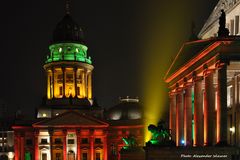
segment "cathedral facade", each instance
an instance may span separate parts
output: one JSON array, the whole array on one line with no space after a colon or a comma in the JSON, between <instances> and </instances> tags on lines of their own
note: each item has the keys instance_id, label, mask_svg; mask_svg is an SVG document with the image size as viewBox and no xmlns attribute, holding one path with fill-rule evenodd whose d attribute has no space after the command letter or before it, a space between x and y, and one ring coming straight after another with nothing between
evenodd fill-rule
<instances>
[{"instance_id":1,"label":"cathedral facade","mask_svg":"<svg viewBox=\"0 0 240 160\"><path fill-rule=\"evenodd\" d=\"M133 99L128 97L120 99L119 104L106 111L93 100L92 91L92 75L93 67L91 58L87 54L87 47L84 41L82 30L74 21L68 11L63 19L57 25L53 33L52 42L49 47L49 53L43 67L45 71L47 79L47 92L42 104L37 110L36 119L30 122L17 123L12 127L14 131L14 154L15 160L117 160L121 158L119 152L125 144L122 139L123 137L134 136L138 145L143 146L144 141L143 134L143 127L141 106L139 104L138 99Z\"/></svg>"}]
</instances>

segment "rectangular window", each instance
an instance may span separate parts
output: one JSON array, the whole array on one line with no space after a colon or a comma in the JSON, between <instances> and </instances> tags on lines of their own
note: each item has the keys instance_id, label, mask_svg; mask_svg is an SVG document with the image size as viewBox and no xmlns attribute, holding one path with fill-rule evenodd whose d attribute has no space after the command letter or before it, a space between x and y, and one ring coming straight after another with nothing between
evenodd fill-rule
<instances>
[{"instance_id":1,"label":"rectangular window","mask_svg":"<svg viewBox=\"0 0 240 160\"><path fill-rule=\"evenodd\" d=\"M81 140L82 144L88 144L88 138L82 138Z\"/></svg>"},{"instance_id":2,"label":"rectangular window","mask_svg":"<svg viewBox=\"0 0 240 160\"><path fill-rule=\"evenodd\" d=\"M47 139L41 139L41 144L47 144L47 142L48 144Z\"/></svg>"},{"instance_id":3,"label":"rectangular window","mask_svg":"<svg viewBox=\"0 0 240 160\"><path fill-rule=\"evenodd\" d=\"M42 160L47 160L47 154L46 153L42 153Z\"/></svg>"},{"instance_id":4,"label":"rectangular window","mask_svg":"<svg viewBox=\"0 0 240 160\"><path fill-rule=\"evenodd\" d=\"M56 153L56 160L61 160L61 153Z\"/></svg>"},{"instance_id":5,"label":"rectangular window","mask_svg":"<svg viewBox=\"0 0 240 160\"><path fill-rule=\"evenodd\" d=\"M230 34L233 35L234 35L234 20L232 18L230 21Z\"/></svg>"},{"instance_id":6,"label":"rectangular window","mask_svg":"<svg viewBox=\"0 0 240 160\"><path fill-rule=\"evenodd\" d=\"M239 32L239 16L235 16L235 34L236 36Z\"/></svg>"},{"instance_id":7,"label":"rectangular window","mask_svg":"<svg viewBox=\"0 0 240 160\"><path fill-rule=\"evenodd\" d=\"M73 74L66 74L66 83L73 83Z\"/></svg>"},{"instance_id":8,"label":"rectangular window","mask_svg":"<svg viewBox=\"0 0 240 160\"><path fill-rule=\"evenodd\" d=\"M68 139L68 144L74 144L74 139Z\"/></svg>"},{"instance_id":9,"label":"rectangular window","mask_svg":"<svg viewBox=\"0 0 240 160\"><path fill-rule=\"evenodd\" d=\"M96 153L96 160L101 160L100 157L100 153Z\"/></svg>"},{"instance_id":10,"label":"rectangular window","mask_svg":"<svg viewBox=\"0 0 240 160\"><path fill-rule=\"evenodd\" d=\"M101 138L95 138L95 142L96 144L100 144L101 142Z\"/></svg>"},{"instance_id":11,"label":"rectangular window","mask_svg":"<svg viewBox=\"0 0 240 160\"><path fill-rule=\"evenodd\" d=\"M82 153L82 160L88 160L87 157L88 159L88 154L86 153Z\"/></svg>"},{"instance_id":12,"label":"rectangular window","mask_svg":"<svg viewBox=\"0 0 240 160\"><path fill-rule=\"evenodd\" d=\"M61 83L59 84L63 83L63 75L62 74L58 74L57 77L57 83Z\"/></svg>"},{"instance_id":13,"label":"rectangular window","mask_svg":"<svg viewBox=\"0 0 240 160\"><path fill-rule=\"evenodd\" d=\"M55 138L55 142L53 143L58 144L62 144L61 138Z\"/></svg>"},{"instance_id":14,"label":"rectangular window","mask_svg":"<svg viewBox=\"0 0 240 160\"><path fill-rule=\"evenodd\" d=\"M80 95L80 87L77 87L77 95Z\"/></svg>"}]
</instances>

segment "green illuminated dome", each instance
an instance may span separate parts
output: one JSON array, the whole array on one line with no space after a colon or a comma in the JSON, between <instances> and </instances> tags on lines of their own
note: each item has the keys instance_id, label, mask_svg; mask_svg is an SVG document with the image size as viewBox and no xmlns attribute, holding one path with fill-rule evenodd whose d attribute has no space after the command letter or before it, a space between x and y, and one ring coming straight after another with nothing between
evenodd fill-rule
<instances>
[{"instance_id":1,"label":"green illuminated dome","mask_svg":"<svg viewBox=\"0 0 240 160\"><path fill-rule=\"evenodd\" d=\"M84 44L83 36L83 32L81 28L79 26L72 18L69 14L66 14L62 20L58 23L53 33L53 43L71 42L75 42L79 43Z\"/></svg>"},{"instance_id":2,"label":"green illuminated dome","mask_svg":"<svg viewBox=\"0 0 240 160\"><path fill-rule=\"evenodd\" d=\"M57 25L53 33L52 43L49 47L50 53L47 57L47 59L45 63L57 62L62 61L68 61L83 62L88 64L92 64L91 58L87 54L87 49L88 49L84 42L83 38L83 34L82 30L79 26L71 17L69 13L67 13L63 18Z\"/></svg>"}]
</instances>

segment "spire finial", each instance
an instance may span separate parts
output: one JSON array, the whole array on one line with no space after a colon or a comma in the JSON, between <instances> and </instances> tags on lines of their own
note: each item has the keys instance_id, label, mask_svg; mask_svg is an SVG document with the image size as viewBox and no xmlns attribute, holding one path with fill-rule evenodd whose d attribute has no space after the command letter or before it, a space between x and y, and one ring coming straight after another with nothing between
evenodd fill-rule
<instances>
[{"instance_id":1,"label":"spire finial","mask_svg":"<svg viewBox=\"0 0 240 160\"><path fill-rule=\"evenodd\" d=\"M66 14L68 14L69 16L70 12L70 0L66 0L66 7L65 5Z\"/></svg>"}]
</instances>

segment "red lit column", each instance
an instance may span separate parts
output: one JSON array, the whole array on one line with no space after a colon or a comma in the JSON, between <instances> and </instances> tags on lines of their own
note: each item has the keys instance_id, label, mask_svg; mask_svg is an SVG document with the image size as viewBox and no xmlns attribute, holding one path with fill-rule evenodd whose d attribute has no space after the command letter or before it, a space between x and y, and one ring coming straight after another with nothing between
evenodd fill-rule
<instances>
[{"instance_id":1,"label":"red lit column","mask_svg":"<svg viewBox=\"0 0 240 160\"><path fill-rule=\"evenodd\" d=\"M104 157L103 160L107 160L108 154L107 141L107 136L106 134L103 138L103 150L104 154L103 152L104 156L103 154Z\"/></svg>"},{"instance_id":2,"label":"red lit column","mask_svg":"<svg viewBox=\"0 0 240 160\"><path fill-rule=\"evenodd\" d=\"M215 94L213 80L213 71L215 70L206 70L204 73L205 78L205 82L204 107L204 144L205 146L209 146L213 145L214 135L215 131L214 128L215 116Z\"/></svg>"},{"instance_id":3,"label":"red lit column","mask_svg":"<svg viewBox=\"0 0 240 160\"><path fill-rule=\"evenodd\" d=\"M176 141L176 95L174 93L170 93L170 108L169 121L169 125L171 132L173 142L174 141Z\"/></svg>"},{"instance_id":4,"label":"red lit column","mask_svg":"<svg viewBox=\"0 0 240 160\"><path fill-rule=\"evenodd\" d=\"M90 152L91 156L90 154L91 160L94 160L94 137L93 132L95 131L91 131L90 136Z\"/></svg>"},{"instance_id":5,"label":"red lit column","mask_svg":"<svg viewBox=\"0 0 240 160\"><path fill-rule=\"evenodd\" d=\"M67 130L63 130L63 160L67 160L67 146L66 142L67 136Z\"/></svg>"},{"instance_id":6,"label":"red lit column","mask_svg":"<svg viewBox=\"0 0 240 160\"><path fill-rule=\"evenodd\" d=\"M80 130L77 130L76 134L77 132L77 160L81 160L81 150L80 145L81 139Z\"/></svg>"},{"instance_id":7,"label":"red lit column","mask_svg":"<svg viewBox=\"0 0 240 160\"><path fill-rule=\"evenodd\" d=\"M15 130L14 139L14 154L15 160L19 160L20 159L19 155L21 154L19 154L20 148L20 137L16 131Z\"/></svg>"},{"instance_id":8,"label":"red lit column","mask_svg":"<svg viewBox=\"0 0 240 160\"><path fill-rule=\"evenodd\" d=\"M185 84L186 90L185 88L184 101L184 133L185 145L190 146L192 145L192 84L188 83L189 84Z\"/></svg>"},{"instance_id":9,"label":"red lit column","mask_svg":"<svg viewBox=\"0 0 240 160\"><path fill-rule=\"evenodd\" d=\"M203 102L202 85L202 77L194 77L194 146L203 146L203 137L204 139L203 130Z\"/></svg>"},{"instance_id":10,"label":"red lit column","mask_svg":"<svg viewBox=\"0 0 240 160\"><path fill-rule=\"evenodd\" d=\"M24 142L25 137L24 139L24 133L21 133L20 138L20 142L21 150L20 148L21 155L20 153L21 157L20 156L21 160L25 160L24 153L25 155L25 148L24 150L25 144L24 145L25 140Z\"/></svg>"},{"instance_id":11,"label":"red lit column","mask_svg":"<svg viewBox=\"0 0 240 160\"><path fill-rule=\"evenodd\" d=\"M34 133L34 150L35 150L34 154L35 160L40 160L39 155L39 148L38 144L39 144L38 140L39 132L37 129Z\"/></svg>"},{"instance_id":12,"label":"red lit column","mask_svg":"<svg viewBox=\"0 0 240 160\"><path fill-rule=\"evenodd\" d=\"M218 128L219 131L217 137L217 143L222 143L226 144L227 142L227 77L226 64L222 63L217 65L218 69L217 88L217 102L218 106L217 106Z\"/></svg>"},{"instance_id":13,"label":"red lit column","mask_svg":"<svg viewBox=\"0 0 240 160\"><path fill-rule=\"evenodd\" d=\"M178 94L176 96L177 105L176 106L176 145L179 146L184 145L180 143L182 142L180 141L184 140L184 128L183 130L184 125L184 121L183 110L184 110L183 105L183 95L182 91L178 91Z\"/></svg>"}]
</instances>

